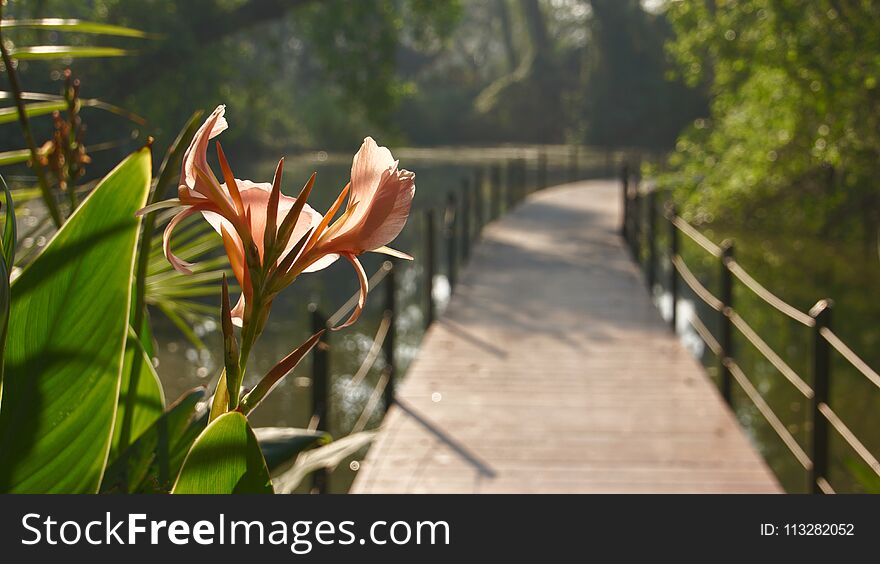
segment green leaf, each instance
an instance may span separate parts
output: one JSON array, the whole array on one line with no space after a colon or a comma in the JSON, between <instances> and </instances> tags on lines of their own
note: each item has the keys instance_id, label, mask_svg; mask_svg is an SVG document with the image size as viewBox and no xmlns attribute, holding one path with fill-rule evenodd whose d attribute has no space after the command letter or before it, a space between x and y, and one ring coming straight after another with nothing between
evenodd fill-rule
<instances>
[{"instance_id":1,"label":"green leaf","mask_svg":"<svg viewBox=\"0 0 880 564\"><path fill-rule=\"evenodd\" d=\"M63 101L55 101L51 102L36 102L25 105L25 112L28 117L34 117L52 113L55 111L62 111L67 109L67 103ZM14 122L18 120L18 112L16 107L0 108L0 124Z\"/></svg>"},{"instance_id":2,"label":"green leaf","mask_svg":"<svg viewBox=\"0 0 880 564\"><path fill-rule=\"evenodd\" d=\"M10 50L10 56L15 59L22 60L47 60L69 58L85 58L118 57L127 56L134 53L131 51L115 47L81 46L44 45L42 46L33 46L17 48Z\"/></svg>"},{"instance_id":3,"label":"green leaf","mask_svg":"<svg viewBox=\"0 0 880 564\"><path fill-rule=\"evenodd\" d=\"M331 436L324 432L305 429L277 427L264 427L253 429L257 438L269 471L273 472L280 467L296 458L300 453L319 445L328 444L331 440Z\"/></svg>"},{"instance_id":4,"label":"green leaf","mask_svg":"<svg viewBox=\"0 0 880 564\"><path fill-rule=\"evenodd\" d=\"M5 166L27 162L30 157L29 149L18 149L20 150L15 150L0 152L0 166Z\"/></svg>"},{"instance_id":5,"label":"green leaf","mask_svg":"<svg viewBox=\"0 0 880 564\"><path fill-rule=\"evenodd\" d=\"M197 438L185 460L172 492L179 494L273 493L272 486L267 467L255 435L244 416L237 412L230 412L222 415L208 425L204 432Z\"/></svg>"},{"instance_id":6,"label":"green leaf","mask_svg":"<svg viewBox=\"0 0 880 564\"><path fill-rule=\"evenodd\" d=\"M188 452L195 440L207 425L207 412L201 402L205 399L205 389L201 386L186 393L169 407L167 412L160 417L136 440L116 458L111 458L100 488L101 493L112 492L143 493L169 492Z\"/></svg>"},{"instance_id":7,"label":"green leaf","mask_svg":"<svg viewBox=\"0 0 880 564\"><path fill-rule=\"evenodd\" d=\"M6 357L6 374L0 406L0 450L4 458L0 469L0 492L97 492L111 441L127 332L133 261L139 223L134 214L145 202L150 181L151 158L148 146L127 157L99 183L36 259L27 266L12 285L12 303Z\"/></svg>"},{"instance_id":8,"label":"green leaf","mask_svg":"<svg viewBox=\"0 0 880 564\"><path fill-rule=\"evenodd\" d=\"M134 332L130 330L126 342L126 347L123 365L118 404L109 459L114 459L118 453L126 405L126 400L131 374L136 370L140 372L137 381L137 390L131 424L130 438L134 440L150 427L165 411L164 395L160 381L149 356L142 343Z\"/></svg>"},{"instance_id":9,"label":"green leaf","mask_svg":"<svg viewBox=\"0 0 880 564\"><path fill-rule=\"evenodd\" d=\"M68 105L63 96L58 95L32 92L22 92L21 99L37 101L39 104L28 104L26 108L32 108L32 112L27 113L31 117L50 113L55 110L66 110ZM123 117L139 125L146 125L144 118L125 109L95 98L78 98L81 107L97 108ZM0 108L0 123L7 123L17 120L17 113L15 107ZM15 98L12 92L6 91L0 91L0 100L14 100Z\"/></svg>"},{"instance_id":10,"label":"green leaf","mask_svg":"<svg viewBox=\"0 0 880 564\"><path fill-rule=\"evenodd\" d=\"M290 469L277 476L275 481L278 493L293 493L303 479L313 472L320 469L332 469L345 459L370 444L376 435L376 431L364 431L346 436L331 443L302 453Z\"/></svg>"},{"instance_id":11,"label":"green leaf","mask_svg":"<svg viewBox=\"0 0 880 564\"><path fill-rule=\"evenodd\" d=\"M73 19L51 18L43 18L39 19L23 19L19 20L7 19L0 22L3 28L21 28L64 31L83 33L87 34L108 35L141 38L147 37L146 33L136 29L114 25Z\"/></svg>"},{"instance_id":12,"label":"green leaf","mask_svg":"<svg viewBox=\"0 0 880 564\"><path fill-rule=\"evenodd\" d=\"M5 212L4 229L0 243L2 243L2 253L6 264L7 270L11 271L15 258L15 248L17 244L17 230L14 201L12 195L4 178L0 175L0 183L2 183L5 196Z\"/></svg>"}]
</instances>

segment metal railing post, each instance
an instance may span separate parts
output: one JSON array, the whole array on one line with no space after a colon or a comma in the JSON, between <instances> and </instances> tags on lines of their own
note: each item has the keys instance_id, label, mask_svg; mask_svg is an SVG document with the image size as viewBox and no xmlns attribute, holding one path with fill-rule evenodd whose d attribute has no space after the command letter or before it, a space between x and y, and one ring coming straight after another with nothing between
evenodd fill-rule
<instances>
[{"instance_id":1,"label":"metal railing post","mask_svg":"<svg viewBox=\"0 0 880 564\"><path fill-rule=\"evenodd\" d=\"M462 180L462 192L460 209L461 215L461 244L462 260L467 261L470 255L471 229L471 198L470 179L465 176Z\"/></svg>"},{"instance_id":2,"label":"metal railing post","mask_svg":"<svg viewBox=\"0 0 880 564\"><path fill-rule=\"evenodd\" d=\"M477 167L474 172L474 205L476 234L479 234L485 224L484 175L483 168Z\"/></svg>"},{"instance_id":3,"label":"metal railing post","mask_svg":"<svg viewBox=\"0 0 880 564\"><path fill-rule=\"evenodd\" d=\"M516 195L515 164L514 159L508 159L506 166L506 177L505 181L506 197L506 202L505 213L515 206L516 200L515 193Z\"/></svg>"},{"instance_id":4,"label":"metal railing post","mask_svg":"<svg viewBox=\"0 0 880 564\"><path fill-rule=\"evenodd\" d=\"M491 207L491 215L492 219L496 219L500 217L501 213L501 165L497 164L492 165L490 182L491 181L490 191Z\"/></svg>"},{"instance_id":5,"label":"metal railing post","mask_svg":"<svg viewBox=\"0 0 880 564\"><path fill-rule=\"evenodd\" d=\"M328 335L326 331L312 351L312 394L313 418L316 422L315 429L321 431L329 431L329 410L328 399L329 377L329 365L327 339ZM321 469L314 472L312 478L312 490L317 493L322 494L327 492L329 481L329 472L325 469ZM311 326L313 334L327 327L327 320L316 304L312 302L307 309L311 312Z\"/></svg>"},{"instance_id":6,"label":"metal railing post","mask_svg":"<svg viewBox=\"0 0 880 564\"><path fill-rule=\"evenodd\" d=\"M457 258L456 253L457 209L455 193L450 192L447 197L447 205L445 219L445 234L447 246L447 277L451 294L454 290L456 283Z\"/></svg>"},{"instance_id":7,"label":"metal railing post","mask_svg":"<svg viewBox=\"0 0 880 564\"><path fill-rule=\"evenodd\" d=\"M436 270L436 231L435 214L434 210L427 209L424 216L425 222L425 257L424 266L426 291L425 324L426 330L433 322L436 315L436 310L433 296L434 292L434 281Z\"/></svg>"},{"instance_id":8,"label":"metal railing post","mask_svg":"<svg viewBox=\"0 0 880 564\"><path fill-rule=\"evenodd\" d=\"M641 256L642 215L642 199L638 189L638 185L636 183L631 204L632 206L631 214L633 223L632 228L632 243L631 248L634 259L637 264L641 265Z\"/></svg>"},{"instance_id":9,"label":"metal railing post","mask_svg":"<svg viewBox=\"0 0 880 564\"><path fill-rule=\"evenodd\" d=\"M657 200L656 193L656 188L652 188L647 194L648 218L648 246L647 269L646 276L649 293L652 297L656 280L656 212L657 214L656 205Z\"/></svg>"},{"instance_id":10,"label":"metal railing post","mask_svg":"<svg viewBox=\"0 0 880 564\"><path fill-rule=\"evenodd\" d=\"M546 148L542 146L539 150L538 155L537 167L536 176L537 174L536 183L536 187L538 190L542 190L548 187L547 174L547 159Z\"/></svg>"},{"instance_id":11,"label":"metal railing post","mask_svg":"<svg viewBox=\"0 0 880 564\"><path fill-rule=\"evenodd\" d=\"M384 280L385 288L385 313L389 323L388 330L383 345L383 351L386 363L385 370L387 377L387 383L384 392L384 398L386 410L395 402L395 383L396 373L395 369L396 297L396 266L394 261L388 259L383 266L388 271Z\"/></svg>"},{"instance_id":12,"label":"metal railing post","mask_svg":"<svg viewBox=\"0 0 880 564\"><path fill-rule=\"evenodd\" d=\"M729 268L729 264L734 258L734 243L730 240L725 240L721 243L720 272L720 297L722 304L719 321L719 343L721 347L721 354L719 360L719 374L721 394L728 405L732 405L732 376L727 359L733 359L734 355L732 316L734 304L733 291L733 275Z\"/></svg>"},{"instance_id":13,"label":"metal railing post","mask_svg":"<svg viewBox=\"0 0 880 564\"><path fill-rule=\"evenodd\" d=\"M812 469L810 475L810 484L812 493L822 493L820 482L827 481L829 452L828 441L828 422L821 411L821 407L829 403L830 375L830 346L821 333L823 328L831 328L833 301L825 299L818 302L809 312L810 316L814 319L813 352L813 392L811 416L812 420Z\"/></svg>"},{"instance_id":14,"label":"metal railing post","mask_svg":"<svg viewBox=\"0 0 880 564\"><path fill-rule=\"evenodd\" d=\"M670 244L669 252L670 256L670 279L669 283L671 298L671 310L670 325L674 334L677 330L677 313L678 291L678 275L674 262L679 252L679 235L678 230L674 223L677 213L675 205L671 204L669 210Z\"/></svg>"},{"instance_id":15,"label":"metal railing post","mask_svg":"<svg viewBox=\"0 0 880 564\"><path fill-rule=\"evenodd\" d=\"M622 183L622 209L621 234L625 241L628 241L629 235L628 231L629 221L629 169L627 164L624 164L621 171Z\"/></svg>"}]
</instances>

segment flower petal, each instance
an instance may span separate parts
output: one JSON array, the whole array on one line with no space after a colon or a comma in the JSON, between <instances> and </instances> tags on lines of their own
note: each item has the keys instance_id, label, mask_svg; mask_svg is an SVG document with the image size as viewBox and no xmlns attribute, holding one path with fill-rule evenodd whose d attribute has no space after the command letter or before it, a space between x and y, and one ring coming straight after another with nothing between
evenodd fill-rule
<instances>
[{"instance_id":1,"label":"flower petal","mask_svg":"<svg viewBox=\"0 0 880 564\"><path fill-rule=\"evenodd\" d=\"M208 142L228 128L228 124L224 116L225 112L225 105L219 105L196 132L183 158L181 176L181 184L194 190L197 179L196 169L210 170L207 163L206 157Z\"/></svg>"},{"instance_id":2,"label":"flower petal","mask_svg":"<svg viewBox=\"0 0 880 564\"><path fill-rule=\"evenodd\" d=\"M347 244L355 252L369 251L385 246L396 238L406 224L415 192L415 175L401 168L386 176L369 204L368 209L346 237Z\"/></svg>"},{"instance_id":3,"label":"flower petal","mask_svg":"<svg viewBox=\"0 0 880 564\"><path fill-rule=\"evenodd\" d=\"M349 253L343 253L343 256L351 263L355 270L360 284L360 292L358 302L348 319L342 324L330 329L336 331L347 327L355 323L360 316L364 306L369 289L369 284L366 273L362 265L354 255Z\"/></svg>"},{"instance_id":4,"label":"flower petal","mask_svg":"<svg viewBox=\"0 0 880 564\"><path fill-rule=\"evenodd\" d=\"M390 151L385 147L379 147L371 137L366 137L362 145L353 158L351 173L351 195L350 202L369 202L379 187L383 173L397 165Z\"/></svg>"},{"instance_id":5,"label":"flower petal","mask_svg":"<svg viewBox=\"0 0 880 564\"><path fill-rule=\"evenodd\" d=\"M184 274L192 274L191 268L193 264L183 260L172 253L170 244L172 233L179 223L188 217L199 212L205 212L212 206L206 203L206 205L199 205L188 207L184 209L173 217L166 227L163 234L163 250L166 258L171 265L175 270Z\"/></svg>"}]
</instances>

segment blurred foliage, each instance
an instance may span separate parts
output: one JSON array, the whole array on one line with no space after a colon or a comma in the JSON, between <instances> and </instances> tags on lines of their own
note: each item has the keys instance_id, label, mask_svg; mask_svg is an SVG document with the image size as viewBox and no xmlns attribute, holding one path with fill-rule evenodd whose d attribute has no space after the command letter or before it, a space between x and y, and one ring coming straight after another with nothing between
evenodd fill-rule
<instances>
[{"instance_id":1,"label":"blurred foliage","mask_svg":"<svg viewBox=\"0 0 880 564\"><path fill-rule=\"evenodd\" d=\"M867 251L876 245L880 208L880 193L876 185L880 140L880 3L849 0L731 0L699 2L669 2L667 15L676 33L667 50L679 63L682 77L692 85L704 85L712 94L710 117L697 120L679 139L663 180L677 185L691 219L708 223L723 213L740 212L747 222L787 227L820 235L861 239Z\"/></svg>"},{"instance_id":2,"label":"blurred foliage","mask_svg":"<svg viewBox=\"0 0 880 564\"><path fill-rule=\"evenodd\" d=\"M350 149L368 132L388 142L423 145L513 142L578 142L617 147L670 148L680 129L704 108L702 94L668 77L668 65L661 48L670 31L663 14L645 12L638 0L321 0L10 0L6 13L12 18L66 17L146 30L151 39L139 45L133 58L74 61L74 73L83 80L83 95L99 97L144 116L150 122L142 132L155 136L160 151L195 108L210 108L223 101L233 108L236 127L229 131L227 143L237 152L292 151L305 148ZM64 62L20 61L27 90L59 91ZM50 30L8 29L12 43L86 45L86 38ZM117 119L88 120L90 140L118 139L130 135L131 125ZM123 38L109 38L105 46L132 48ZM0 131L0 142L16 148L11 131ZM50 138L51 129L44 123L36 125L38 138Z\"/></svg>"}]
</instances>

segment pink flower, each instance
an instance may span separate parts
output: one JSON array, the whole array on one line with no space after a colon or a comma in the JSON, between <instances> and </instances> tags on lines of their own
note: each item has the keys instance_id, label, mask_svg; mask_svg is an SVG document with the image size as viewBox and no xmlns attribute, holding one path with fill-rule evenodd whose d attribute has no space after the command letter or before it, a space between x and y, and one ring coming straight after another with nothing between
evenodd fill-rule
<instances>
[{"instance_id":1,"label":"pink flower","mask_svg":"<svg viewBox=\"0 0 880 564\"><path fill-rule=\"evenodd\" d=\"M386 245L396 238L403 228L408 218L415 191L415 173L398 168L398 163L387 148L378 146L372 138L367 137L353 159L350 182L339 196L311 237L304 250L302 259L296 260L308 271L314 271L327 266L340 256L350 261L358 275L361 290L359 302L349 319L338 328L345 327L355 322L362 311L369 288L366 275L356 256L368 251L379 252L411 260L409 255L390 249ZM345 211L333 224L328 226L330 220L338 211L348 193L349 199Z\"/></svg>"},{"instance_id":2,"label":"pink flower","mask_svg":"<svg viewBox=\"0 0 880 564\"><path fill-rule=\"evenodd\" d=\"M171 248L171 235L182 220L195 213L201 213L221 236L233 271L244 293L232 311L233 321L241 327L246 314L246 301L252 295L254 278L258 275L266 282L270 275L286 273L306 241L305 236L322 222L322 216L304 202L313 184L314 177L307 183L298 199L280 194L283 160L279 162L273 183L259 183L235 178L218 141L218 155L225 182L220 183L208 165L206 156L209 141L227 129L224 106L218 106L197 132L184 155L178 191L179 200L171 200L143 209L138 213L144 213L165 207L184 207L166 226L163 238L165 256L174 268L183 273L190 273L193 265L176 257ZM266 262L267 241L270 245L271 263ZM277 272L280 267L284 267L285 272ZM281 288L272 288L276 292Z\"/></svg>"},{"instance_id":3,"label":"pink flower","mask_svg":"<svg viewBox=\"0 0 880 564\"><path fill-rule=\"evenodd\" d=\"M312 272L325 268L342 256L354 266L360 285L360 299L349 319L336 329L352 325L361 314L369 288L366 274L357 256L369 250L408 259L413 257L386 247L401 232L409 215L415 189L413 173L399 168L389 150L367 137L353 159L350 181L324 217L305 203L314 183L313 174L296 199L280 193L283 159L279 162L272 184L236 179L218 141L217 152L225 183L220 183L207 163L208 143L228 127L225 117L225 106L217 107L196 133L184 156L178 191L179 199L160 202L140 210L139 214L170 207L182 207L166 227L163 239L164 252L171 265L181 273L191 273L192 265L173 254L171 247L171 235L182 219L200 212L221 236L230 264L243 292L238 304L232 310L232 321L241 327L253 314L249 305L255 296L261 297L264 316L274 296L303 272ZM331 225L331 221L341 208L346 196L350 196L344 213Z\"/></svg>"}]
</instances>

